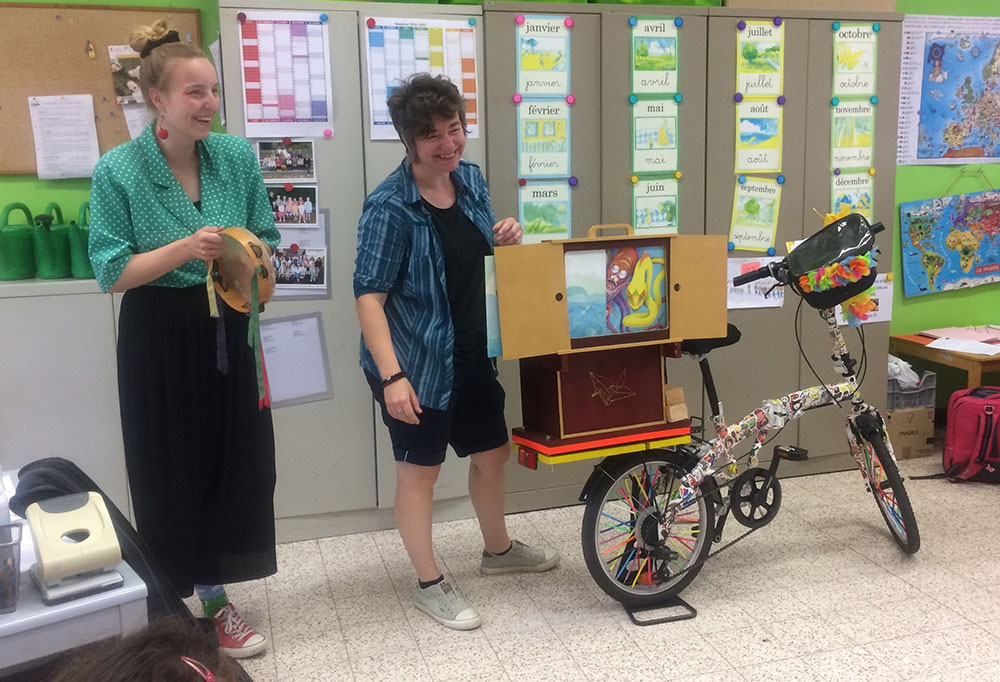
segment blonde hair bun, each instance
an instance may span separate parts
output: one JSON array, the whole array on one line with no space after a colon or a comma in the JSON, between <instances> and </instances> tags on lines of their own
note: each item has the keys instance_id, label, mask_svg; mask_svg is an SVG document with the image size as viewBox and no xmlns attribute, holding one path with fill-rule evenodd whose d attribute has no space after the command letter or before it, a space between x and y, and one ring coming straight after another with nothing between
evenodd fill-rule
<instances>
[{"instance_id":1,"label":"blonde hair bun","mask_svg":"<svg viewBox=\"0 0 1000 682\"><path fill-rule=\"evenodd\" d=\"M150 41L157 40L165 36L169 30L164 19L159 19L151 24L146 26L142 26L132 33L129 42L132 49L139 53L143 50Z\"/></svg>"}]
</instances>

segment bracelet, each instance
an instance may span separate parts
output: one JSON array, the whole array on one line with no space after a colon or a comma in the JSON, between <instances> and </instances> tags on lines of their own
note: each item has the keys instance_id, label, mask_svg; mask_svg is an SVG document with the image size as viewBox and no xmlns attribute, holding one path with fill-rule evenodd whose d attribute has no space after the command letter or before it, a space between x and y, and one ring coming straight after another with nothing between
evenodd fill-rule
<instances>
[{"instance_id":1,"label":"bracelet","mask_svg":"<svg viewBox=\"0 0 1000 682\"><path fill-rule=\"evenodd\" d=\"M403 369L397 372L382 380L382 387L384 388L397 381L401 379L406 378L407 374Z\"/></svg>"}]
</instances>

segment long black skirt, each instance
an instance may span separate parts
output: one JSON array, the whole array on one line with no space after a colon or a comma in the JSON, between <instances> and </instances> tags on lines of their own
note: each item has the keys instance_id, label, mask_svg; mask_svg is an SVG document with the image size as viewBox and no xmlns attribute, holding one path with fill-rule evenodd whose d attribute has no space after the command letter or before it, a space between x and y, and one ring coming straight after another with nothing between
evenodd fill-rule
<instances>
[{"instance_id":1,"label":"long black skirt","mask_svg":"<svg viewBox=\"0 0 1000 682\"><path fill-rule=\"evenodd\" d=\"M121 306L118 343L118 382L126 464L137 529L182 596L191 595L194 584L222 584L266 577L276 572L273 497L276 476L273 428L269 407L259 411L254 356L246 341L249 318L218 303L224 321L227 373L218 368L217 319L210 317L205 286L178 288L145 286L125 292Z\"/></svg>"}]
</instances>

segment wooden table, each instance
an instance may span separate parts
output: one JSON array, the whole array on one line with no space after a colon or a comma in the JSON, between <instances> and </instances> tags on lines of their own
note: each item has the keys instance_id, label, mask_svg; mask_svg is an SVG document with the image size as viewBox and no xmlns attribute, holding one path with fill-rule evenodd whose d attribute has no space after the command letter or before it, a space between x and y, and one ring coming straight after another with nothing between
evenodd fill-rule
<instances>
[{"instance_id":1,"label":"wooden table","mask_svg":"<svg viewBox=\"0 0 1000 682\"><path fill-rule=\"evenodd\" d=\"M982 385L982 373L1000 371L1000 355L992 356L959 352L926 347L935 339L917 334L891 336L889 342L889 352L895 355L905 355L964 370L968 373L967 388L974 388Z\"/></svg>"}]
</instances>

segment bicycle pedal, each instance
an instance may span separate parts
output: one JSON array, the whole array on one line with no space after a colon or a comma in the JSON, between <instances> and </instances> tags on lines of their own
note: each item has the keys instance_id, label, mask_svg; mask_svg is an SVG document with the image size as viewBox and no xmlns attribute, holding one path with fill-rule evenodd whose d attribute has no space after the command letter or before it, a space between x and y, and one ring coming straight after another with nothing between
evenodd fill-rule
<instances>
[{"instance_id":1,"label":"bicycle pedal","mask_svg":"<svg viewBox=\"0 0 1000 682\"><path fill-rule=\"evenodd\" d=\"M774 448L774 453L779 457L791 461L804 461L808 459L808 450L800 447L789 445L779 445Z\"/></svg>"}]
</instances>

